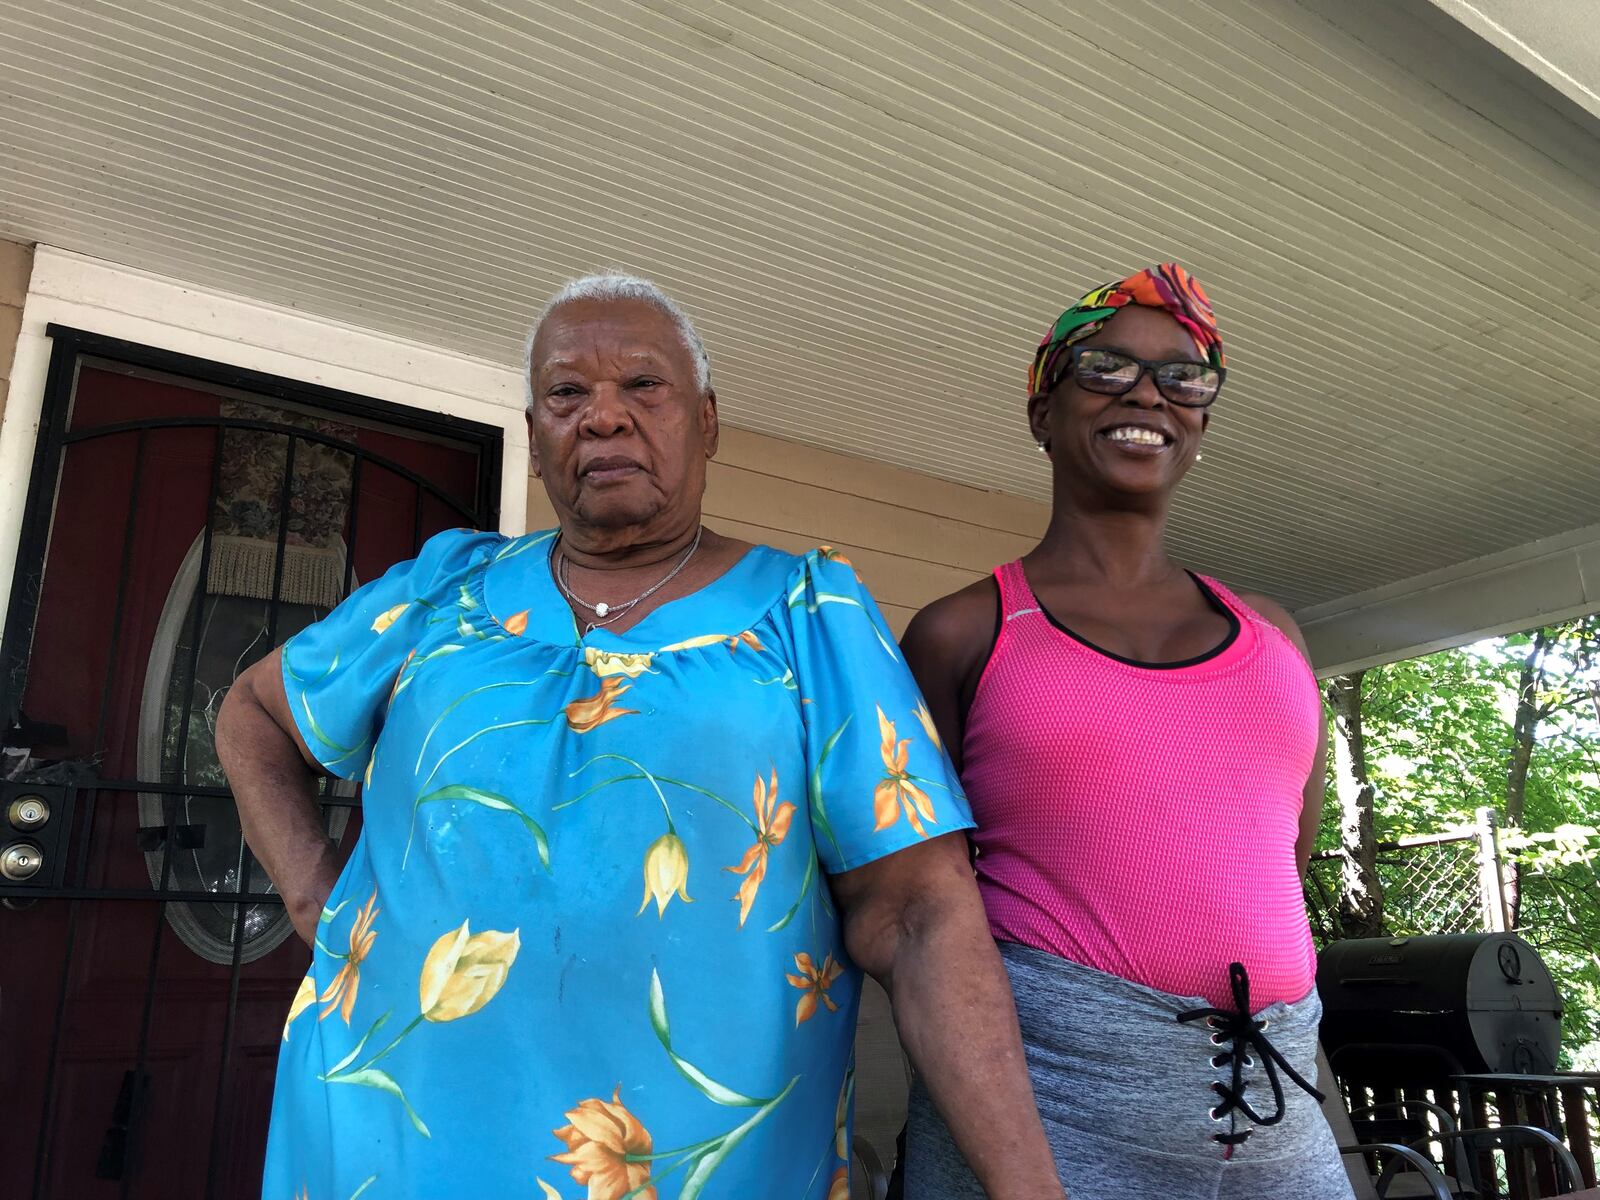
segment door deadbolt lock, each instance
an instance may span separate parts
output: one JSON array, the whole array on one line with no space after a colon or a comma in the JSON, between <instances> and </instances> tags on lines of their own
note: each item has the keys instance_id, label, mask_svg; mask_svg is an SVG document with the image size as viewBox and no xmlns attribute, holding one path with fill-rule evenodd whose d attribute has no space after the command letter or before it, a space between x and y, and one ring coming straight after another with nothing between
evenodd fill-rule
<instances>
[{"instance_id":1,"label":"door deadbolt lock","mask_svg":"<svg viewBox=\"0 0 1600 1200\"><path fill-rule=\"evenodd\" d=\"M39 828L49 821L51 813L50 804L45 797L33 794L18 797L12 800L7 809L7 817L10 823L15 829L27 831Z\"/></svg>"},{"instance_id":2,"label":"door deadbolt lock","mask_svg":"<svg viewBox=\"0 0 1600 1200\"><path fill-rule=\"evenodd\" d=\"M0 781L0 895L13 896L64 887L64 870L70 857L69 843L73 825L75 790L74 786L28 781Z\"/></svg>"},{"instance_id":3,"label":"door deadbolt lock","mask_svg":"<svg viewBox=\"0 0 1600 1200\"><path fill-rule=\"evenodd\" d=\"M45 859L42 849L33 842L11 842L0 850L0 876L9 881L19 883L32 879L42 869Z\"/></svg>"}]
</instances>

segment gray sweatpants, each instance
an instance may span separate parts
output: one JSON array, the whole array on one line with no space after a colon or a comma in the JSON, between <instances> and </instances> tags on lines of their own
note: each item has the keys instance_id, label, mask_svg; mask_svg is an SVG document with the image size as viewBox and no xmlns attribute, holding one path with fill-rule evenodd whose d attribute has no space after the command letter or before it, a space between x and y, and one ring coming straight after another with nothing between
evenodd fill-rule
<instances>
[{"instance_id":1,"label":"gray sweatpants","mask_svg":"<svg viewBox=\"0 0 1600 1200\"><path fill-rule=\"evenodd\" d=\"M1036 1099L1070 1200L1352 1200L1353 1194L1331 1131L1316 1101L1280 1072L1286 1109L1279 1124L1257 1127L1237 1113L1216 1121L1210 1115L1219 1100L1212 1083L1231 1084L1231 1066L1212 1067L1213 1057L1221 1053L1204 1021L1180 1025L1176 1014L1209 1005L1206 1000L1169 995L1026 947L1002 942L1001 950L1012 984ZM984 1195L920 1083L913 1088L908 1119L905 1200L984 1200ZM1321 1006L1315 991L1296 1003L1274 1003L1255 1015L1270 1023L1262 1032L1305 1079L1316 1081L1315 1053ZM1245 1096L1257 1113L1268 1117L1275 1108L1262 1064L1253 1058L1245 1070ZM1251 1136L1230 1148L1212 1136L1248 1130Z\"/></svg>"}]
</instances>

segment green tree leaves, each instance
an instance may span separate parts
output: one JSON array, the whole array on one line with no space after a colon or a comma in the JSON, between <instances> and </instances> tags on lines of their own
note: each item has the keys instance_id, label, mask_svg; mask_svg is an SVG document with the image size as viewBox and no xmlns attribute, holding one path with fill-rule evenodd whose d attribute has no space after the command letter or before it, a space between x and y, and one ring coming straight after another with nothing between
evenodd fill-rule
<instances>
[{"instance_id":1,"label":"green tree leaves","mask_svg":"<svg viewBox=\"0 0 1600 1200\"><path fill-rule=\"evenodd\" d=\"M1378 842L1469 827L1479 806L1493 807L1505 818L1509 797L1515 810L1520 785L1521 826L1504 830L1502 845L1520 880L1519 932L1540 948L1567 1003L1562 1064L1600 1068L1600 613L1548 627L1368 670L1362 683L1362 719L1368 775L1375 789L1374 824ZM1337 805L1328 804L1316 848L1337 849L1341 843ZM1519 699L1523 700L1524 743L1530 715L1533 740L1522 777L1516 752ZM1390 911L1390 926L1424 924Z\"/></svg>"}]
</instances>

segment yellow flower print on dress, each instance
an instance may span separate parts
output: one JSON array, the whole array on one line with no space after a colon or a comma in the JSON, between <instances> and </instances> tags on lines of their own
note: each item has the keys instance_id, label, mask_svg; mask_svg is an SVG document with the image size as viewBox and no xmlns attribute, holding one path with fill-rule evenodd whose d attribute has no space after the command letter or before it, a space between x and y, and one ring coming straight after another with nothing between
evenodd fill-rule
<instances>
[{"instance_id":1,"label":"yellow flower print on dress","mask_svg":"<svg viewBox=\"0 0 1600 1200\"><path fill-rule=\"evenodd\" d=\"M830 987L843 974L843 968L829 952L820 968L807 952L798 952L794 960L799 974L785 973L790 984L804 992L796 1005L796 1027L809 1019L816 1013L819 1000L832 1012L838 1011L838 1004L827 994Z\"/></svg>"},{"instance_id":2,"label":"yellow flower print on dress","mask_svg":"<svg viewBox=\"0 0 1600 1200\"><path fill-rule=\"evenodd\" d=\"M424 1023L449 1023L477 1013L501 990L520 949L519 931L486 931L472 935L467 921L436 940L425 959L418 982L420 1012L384 1048L358 1062L367 1047L392 1014L385 1011L343 1059L317 1078L323 1083L362 1086L383 1091L398 1099L416 1130L425 1138L432 1135L412 1106L398 1080L376 1065Z\"/></svg>"},{"instance_id":3,"label":"yellow flower print on dress","mask_svg":"<svg viewBox=\"0 0 1600 1200\"><path fill-rule=\"evenodd\" d=\"M919 700L912 714L922 727L935 749L942 751L943 745L938 730L924 700Z\"/></svg>"},{"instance_id":4,"label":"yellow flower print on dress","mask_svg":"<svg viewBox=\"0 0 1600 1200\"><path fill-rule=\"evenodd\" d=\"M528 624L529 610L522 610L506 619L502 624L504 629L513 636L520 636L525 633Z\"/></svg>"},{"instance_id":5,"label":"yellow flower print on dress","mask_svg":"<svg viewBox=\"0 0 1600 1200\"><path fill-rule=\"evenodd\" d=\"M345 1024L349 1024L360 983L360 965L370 952L375 941L376 931L373 927L378 910L375 906L377 892L375 888L368 901L358 912L349 934L349 950L342 967L328 987L319 998L326 1006L319 1015L319 1021L325 1019L337 1009Z\"/></svg>"},{"instance_id":6,"label":"yellow flower print on dress","mask_svg":"<svg viewBox=\"0 0 1600 1200\"><path fill-rule=\"evenodd\" d=\"M686 891L689 862L684 842L671 829L647 849L643 865L644 893L637 915L641 915L653 897L658 909L658 918L663 916L666 907L674 893L687 904L693 901Z\"/></svg>"},{"instance_id":7,"label":"yellow flower print on dress","mask_svg":"<svg viewBox=\"0 0 1600 1200\"><path fill-rule=\"evenodd\" d=\"M781 1106L801 1078L797 1075L774 1097L758 1097L739 1092L713 1079L675 1050L660 973L653 970L648 1008L651 1027L672 1065L705 1099L725 1108L744 1110L737 1125L718 1135L673 1149L658 1150L642 1121L621 1102L619 1084L609 1102L596 1098L585 1099L565 1114L569 1124L551 1131L567 1148L550 1159L570 1167L572 1179L586 1187L588 1200L634 1200L657 1195L657 1187L678 1170L686 1172L678 1194L685 1200L701 1197L708 1181L751 1132ZM560 1193L545 1181L535 1179L546 1200L561 1200Z\"/></svg>"},{"instance_id":8,"label":"yellow flower print on dress","mask_svg":"<svg viewBox=\"0 0 1600 1200\"><path fill-rule=\"evenodd\" d=\"M569 1166L575 1183L588 1186L588 1200L656 1200L657 1191L650 1181L653 1140L638 1118L621 1102L619 1085L610 1102L595 1098L586 1099L565 1114L569 1124L552 1132L568 1147L566 1153L549 1156L552 1160Z\"/></svg>"},{"instance_id":9,"label":"yellow flower print on dress","mask_svg":"<svg viewBox=\"0 0 1600 1200\"><path fill-rule=\"evenodd\" d=\"M317 1000L315 982L309 973L301 981L286 1018L281 1039L287 1043L290 1025Z\"/></svg>"},{"instance_id":10,"label":"yellow flower print on dress","mask_svg":"<svg viewBox=\"0 0 1600 1200\"><path fill-rule=\"evenodd\" d=\"M878 708L877 712L882 740L881 753L886 776L874 789L875 831L883 831L897 822L902 811L919 837L927 837L923 822L937 824L931 801L907 770L910 739L897 740L895 724Z\"/></svg>"},{"instance_id":11,"label":"yellow flower print on dress","mask_svg":"<svg viewBox=\"0 0 1600 1200\"><path fill-rule=\"evenodd\" d=\"M430 1022L441 1023L457 1020L477 1012L495 996L504 984L520 948L519 931L486 931L472 936L465 920L459 928L442 936L434 943L424 963L419 980L420 1015Z\"/></svg>"},{"instance_id":12,"label":"yellow flower print on dress","mask_svg":"<svg viewBox=\"0 0 1600 1200\"><path fill-rule=\"evenodd\" d=\"M850 1184L848 1167L838 1167L832 1178L826 1200L850 1200Z\"/></svg>"},{"instance_id":13,"label":"yellow flower print on dress","mask_svg":"<svg viewBox=\"0 0 1600 1200\"><path fill-rule=\"evenodd\" d=\"M594 675L602 679L620 675L633 679L651 670L653 655L649 653L634 653L610 651L595 647L584 647L584 662Z\"/></svg>"},{"instance_id":14,"label":"yellow flower print on dress","mask_svg":"<svg viewBox=\"0 0 1600 1200\"><path fill-rule=\"evenodd\" d=\"M726 645L730 651L737 651L741 644L759 652L765 648L759 638L753 631L747 630L733 635L718 633L701 635L663 647L661 652L671 652L702 648L719 644Z\"/></svg>"},{"instance_id":15,"label":"yellow flower print on dress","mask_svg":"<svg viewBox=\"0 0 1600 1200\"><path fill-rule=\"evenodd\" d=\"M793 803L778 804L778 781L775 768L772 772L770 786L759 776L755 779L753 801L756 817L757 840L745 853L739 863L723 870L745 876L734 898L740 902L739 927L744 926L767 870L769 851L782 843L790 828L796 807Z\"/></svg>"},{"instance_id":16,"label":"yellow flower print on dress","mask_svg":"<svg viewBox=\"0 0 1600 1200\"><path fill-rule=\"evenodd\" d=\"M819 546L817 552L819 557L826 561L837 562L851 569L855 575L858 582L862 582L859 571L854 566L850 559L842 553L830 546Z\"/></svg>"},{"instance_id":17,"label":"yellow flower print on dress","mask_svg":"<svg viewBox=\"0 0 1600 1200\"><path fill-rule=\"evenodd\" d=\"M403 661L388 695L387 708L391 709L400 690L409 679L405 672L411 664L417 652L414 647L406 656Z\"/></svg>"},{"instance_id":18,"label":"yellow flower print on dress","mask_svg":"<svg viewBox=\"0 0 1600 1200\"><path fill-rule=\"evenodd\" d=\"M571 702L564 709L568 724L575 733L584 734L609 721L628 715L636 715L638 711L613 707L615 700L632 685L623 682L621 678L614 676L602 680L601 689L596 695Z\"/></svg>"},{"instance_id":19,"label":"yellow flower print on dress","mask_svg":"<svg viewBox=\"0 0 1600 1200\"><path fill-rule=\"evenodd\" d=\"M371 630L375 633L380 635L386 632L411 605L407 603L401 603L393 606L378 615L372 623Z\"/></svg>"}]
</instances>

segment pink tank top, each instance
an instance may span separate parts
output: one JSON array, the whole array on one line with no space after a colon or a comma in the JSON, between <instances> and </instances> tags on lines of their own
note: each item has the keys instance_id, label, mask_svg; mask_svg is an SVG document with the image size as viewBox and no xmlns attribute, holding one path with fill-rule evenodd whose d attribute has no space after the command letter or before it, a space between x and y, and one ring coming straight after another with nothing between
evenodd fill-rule
<instances>
[{"instance_id":1,"label":"pink tank top","mask_svg":"<svg viewBox=\"0 0 1600 1200\"><path fill-rule=\"evenodd\" d=\"M976 870L993 934L1178 996L1201 996L1219 1008L1232 1008L1227 966L1241 961L1249 973L1252 1009L1301 998L1314 986L1315 956L1294 856L1303 789L1313 765L1322 715L1318 688L1306 660L1281 631L1211 579L1201 579L1236 626L1236 634L1210 654L1178 664L1142 665L1099 650L1055 622L1034 597L1019 561L998 568L1002 618L993 652L978 685L966 724L963 779L978 825Z\"/></svg>"}]
</instances>

